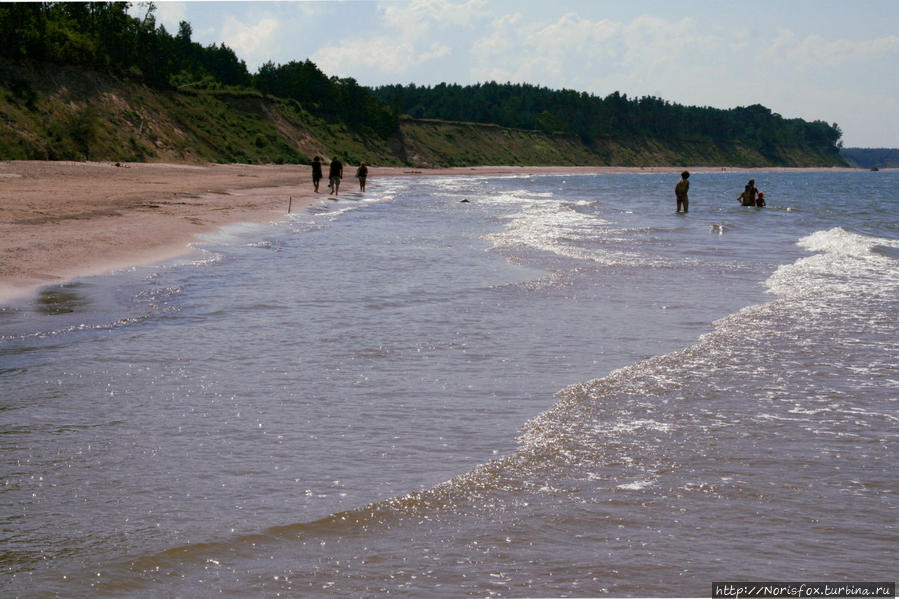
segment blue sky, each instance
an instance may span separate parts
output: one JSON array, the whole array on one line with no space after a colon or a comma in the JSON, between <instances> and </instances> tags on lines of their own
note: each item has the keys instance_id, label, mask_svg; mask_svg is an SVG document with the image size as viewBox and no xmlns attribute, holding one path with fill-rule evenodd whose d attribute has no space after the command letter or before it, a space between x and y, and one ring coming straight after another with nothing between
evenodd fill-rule
<instances>
[{"instance_id":1,"label":"blue sky","mask_svg":"<svg viewBox=\"0 0 899 599\"><path fill-rule=\"evenodd\" d=\"M728 108L759 103L784 116L839 123L846 147L899 147L899 0L759 0L735 2L728 0L629 0L432 0L332 1L276 2L157 2L156 20L174 34L183 19L192 25L193 40L204 45L225 42L254 72L262 63L312 59L327 75L350 76L364 85L407 83L430 85L442 82L466 84L492 80L532 83L556 89L573 89L604 96L617 90L630 96L654 95L681 104Z\"/></svg>"}]
</instances>

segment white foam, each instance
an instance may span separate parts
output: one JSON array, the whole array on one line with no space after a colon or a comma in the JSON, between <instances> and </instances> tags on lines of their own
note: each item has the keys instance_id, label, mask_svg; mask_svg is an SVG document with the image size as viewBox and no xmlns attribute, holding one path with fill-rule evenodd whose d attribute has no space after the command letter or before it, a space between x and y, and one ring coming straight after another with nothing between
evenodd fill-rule
<instances>
[{"instance_id":1,"label":"white foam","mask_svg":"<svg viewBox=\"0 0 899 599\"><path fill-rule=\"evenodd\" d=\"M627 434L631 435L636 433L655 432L662 432L667 433L672 431L672 425L668 423L664 423L648 419L636 419L638 420L611 422L599 424L594 429L594 433L599 434L607 434L611 433L620 434Z\"/></svg>"},{"instance_id":2,"label":"white foam","mask_svg":"<svg viewBox=\"0 0 899 599\"><path fill-rule=\"evenodd\" d=\"M525 247L556 254L565 257L611 265L648 265L647 257L635 252L623 251L613 242L625 240L626 231L610 228L611 222L597 215L577 211L570 205L553 200L545 200L512 193L491 198L494 202L521 205L521 210L510 216L504 229L500 232L485 236L485 240L492 241L494 249L501 249Z\"/></svg>"},{"instance_id":3,"label":"white foam","mask_svg":"<svg viewBox=\"0 0 899 599\"><path fill-rule=\"evenodd\" d=\"M653 480L643 480L638 480L628 483L622 484L617 486L618 489L627 490L641 490L653 485Z\"/></svg>"},{"instance_id":4,"label":"white foam","mask_svg":"<svg viewBox=\"0 0 899 599\"><path fill-rule=\"evenodd\" d=\"M798 244L816 254L802 258L791 264L782 266L765 282L769 290L781 297L793 298L827 294L854 295L854 294L895 296L899 282L899 261L875 249L884 248L899 248L899 241L872 237L850 232L840 227L814 233L799 240Z\"/></svg>"},{"instance_id":5,"label":"white foam","mask_svg":"<svg viewBox=\"0 0 899 599\"><path fill-rule=\"evenodd\" d=\"M249 222L240 222L226 225L213 232L196 235L200 242L215 245L227 245L237 243L246 243L247 239L258 235L259 232L269 227L270 224L255 223Z\"/></svg>"}]
</instances>

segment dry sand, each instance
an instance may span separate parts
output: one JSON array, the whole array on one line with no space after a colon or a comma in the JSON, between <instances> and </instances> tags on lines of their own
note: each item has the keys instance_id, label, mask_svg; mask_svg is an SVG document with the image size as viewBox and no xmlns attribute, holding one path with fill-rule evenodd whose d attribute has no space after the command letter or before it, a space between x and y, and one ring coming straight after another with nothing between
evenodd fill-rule
<instances>
[{"instance_id":1,"label":"dry sand","mask_svg":"<svg viewBox=\"0 0 899 599\"><path fill-rule=\"evenodd\" d=\"M293 165L198 165L68 162L13 161L0 164L0 303L32 293L43 286L124 267L156 263L190 253L198 234L212 232L225 225L238 222L270 222L285 219L289 202L295 211L329 198L324 180L317 195L312 189L310 167ZM683 167L628 168L614 167L465 167L442 169L369 167L369 186L376 189L378 177L399 176L577 173L646 172L680 172ZM353 167L346 167L342 197L359 197ZM723 168L687 168L693 172L719 171Z\"/></svg>"}]
</instances>

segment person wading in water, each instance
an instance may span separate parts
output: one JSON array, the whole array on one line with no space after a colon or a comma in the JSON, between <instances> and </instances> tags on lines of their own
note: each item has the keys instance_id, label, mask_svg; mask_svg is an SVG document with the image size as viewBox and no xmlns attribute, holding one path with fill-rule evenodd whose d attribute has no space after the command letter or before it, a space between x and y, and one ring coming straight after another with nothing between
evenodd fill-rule
<instances>
[{"instance_id":1,"label":"person wading in water","mask_svg":"<svg viewBox=\"0 0 899 599\"><path fill-rule=\"evenodd\" d=\"M683 207L683 212L688 214L688 197L689 183L688 179L690 175L688 171L684 171L681 175L681 179L677 184L675 188L676 199L677 201L676 211L677 213L681 212L681 207Z\"/></svg>"},{"instance_id":2,"label":"person wading in water","mask_svg":"<svg viewBox=\"0 0 899 599\"><path fill-rule=\"evenodd\" d=\"M737 198L741 203L742 206L756 206L756 200L757 190L755 186L754 179L750 179L745 187L744 191Z\"/></svg>"}]
</instances>

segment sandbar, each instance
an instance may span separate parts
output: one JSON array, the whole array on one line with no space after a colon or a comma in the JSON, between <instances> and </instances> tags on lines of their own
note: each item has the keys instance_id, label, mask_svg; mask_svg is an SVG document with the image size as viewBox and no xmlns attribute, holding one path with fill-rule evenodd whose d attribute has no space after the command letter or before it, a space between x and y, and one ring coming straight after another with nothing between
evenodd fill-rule
<instances>
[{"instance_id":1,"label":"sandbar","mask_svg":"<svg viewBox=\"0 0 899 599\"><path fill-rule=\"evenodd\" d=\"M41 287L62 283L78 277L96 275L122 268L158 263L194 252L198 236L238 222L274 222L287 218L288 205L293 212L330 199L326 181L321 182L320 193L313 192L309 165L248 165L17 161L0 162L0 304L35 293ZM369 167L369 192L376 191L378 177L417 176L468 176L472 175L661 172L679 173L684 167L550 167L486 166L433 169L402 167ZM356 168L347 166L339 200L359 199L358 185L351 175ZM726 167L685 167L693 172L809 170L805 169L742 169Z\"/></svg>"}]
</instances>

